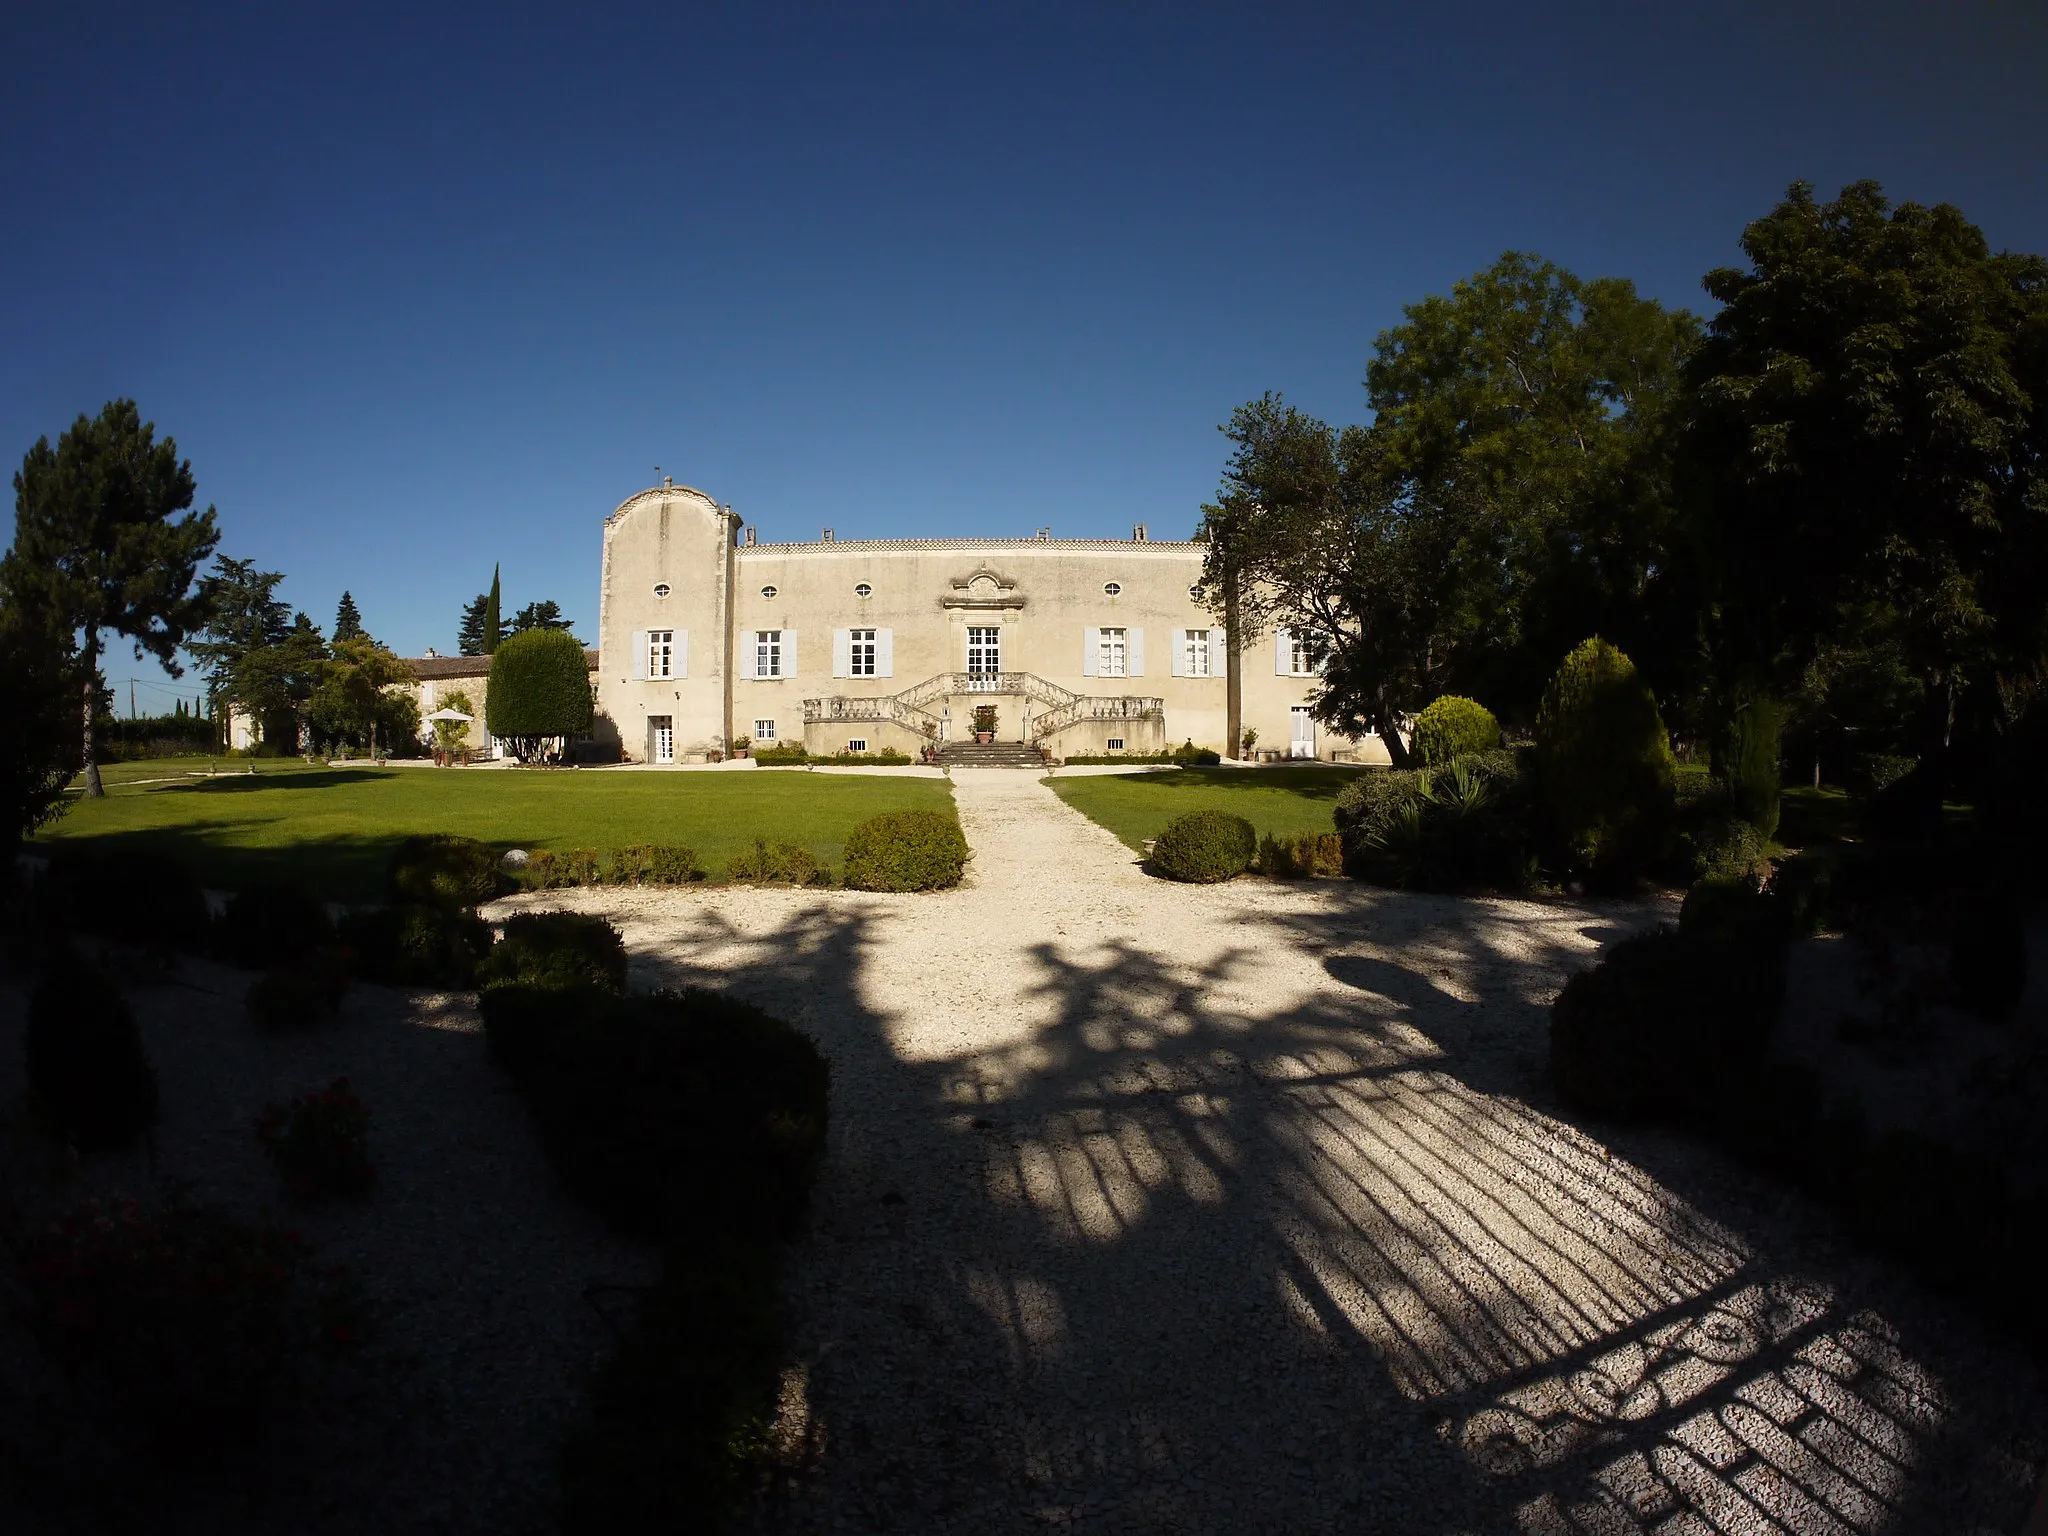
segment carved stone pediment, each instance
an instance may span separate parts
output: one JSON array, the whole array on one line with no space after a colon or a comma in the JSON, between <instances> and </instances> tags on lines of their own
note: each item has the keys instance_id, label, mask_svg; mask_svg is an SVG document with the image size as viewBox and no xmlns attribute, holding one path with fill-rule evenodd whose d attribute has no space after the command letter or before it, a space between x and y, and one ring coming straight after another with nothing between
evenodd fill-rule
<instances>
[{"instance_id":1,"label":"carved stone pediment","mask_svg":"<svg viewBox=\"0 0 2048 1536\"><path fill-rule=\"evenodd\" d=\"M941 606L948 610L997 611L1022 609L1026 600L1017 589L1017 583L983 564L967 576L951 579L949 591L941 596Z\"/></svg>"}]
</instances>

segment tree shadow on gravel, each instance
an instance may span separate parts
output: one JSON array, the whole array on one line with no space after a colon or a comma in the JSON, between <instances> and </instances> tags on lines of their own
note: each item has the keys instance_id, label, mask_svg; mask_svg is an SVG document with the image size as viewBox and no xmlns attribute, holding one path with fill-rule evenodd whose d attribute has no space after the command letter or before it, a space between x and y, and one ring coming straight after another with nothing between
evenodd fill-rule
<instances>
[{"instance_id":1,"label":"tree shadow on gravel","mask_svg":"<svg viewBox=\"0 0 2048 1536\"><path fill-rule=\"evenodd\" d=\"M1881 1276L1872 1306L1866 1266L1773 1260L1784 1213L1714 1159L1643 1137L1634 1159L1542 1109L1543 1005L1583 952L1569 938L1620 936L1649 914L1566 912L1547 939L1520 913L1475 901L1386 933L1403 909L1362 897L1303 912L1246 911L1237 944L1191 967L1132 942L1032 948L1013 996L1022 1028L1003 1046L941 1059L907 1059L863 987L887 926L917 914L819 900L768 936L742 933L708 910L635 955L640 982L725 985L811 1030L834 1063L834 1145L811 1228L790 1259L796 1354L782 1443L786 1475L754 1515L759 1530L1012 1531L1071 1525L1107 1531L1869 1532L1950 1527L1962 1510L1916 1489L1958 1408L1888 1318L1910 1289ZM2027 1490L2016 1462L2004 1487L1976 1488L1972 1513L2018 1523Z\"/></svg>"}]
</instances>

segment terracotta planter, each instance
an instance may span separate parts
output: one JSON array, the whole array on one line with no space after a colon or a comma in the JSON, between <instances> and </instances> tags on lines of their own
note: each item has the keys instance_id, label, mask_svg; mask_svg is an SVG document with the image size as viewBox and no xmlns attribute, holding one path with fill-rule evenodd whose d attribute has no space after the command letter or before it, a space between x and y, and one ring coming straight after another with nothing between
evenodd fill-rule
<instances>
[{"instance_id":1,"label":"terracotta planter","mask_svg":"<svg viewBox=\"0 0 2048 1536\"><path fill-rule=\"evenodd\" d=\"M732 756L736 760L743 760L747 758L749 754L749 749L745 748L737 748L733 750Z\"/></svg>"},{"instance_id":2,"label":"terracotta planter","mask_svg":"<svg viewBox=\"0 0 2048 1536\"><path fill-rule=\"evenodd\" d=\"M993 743L994 735L993 731L976 731L975 738L977 743L985 745Z\"/></svg>"}]
</instances>

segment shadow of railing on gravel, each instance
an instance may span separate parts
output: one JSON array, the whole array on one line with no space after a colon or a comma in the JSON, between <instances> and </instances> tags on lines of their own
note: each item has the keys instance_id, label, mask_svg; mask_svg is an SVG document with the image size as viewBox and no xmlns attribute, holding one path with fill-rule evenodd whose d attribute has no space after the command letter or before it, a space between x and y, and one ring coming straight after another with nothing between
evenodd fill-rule
<instances>
[{"instance_id":1,"label":"shadow of railing on gravel","mask_svg":"<svg viewBox=\"0 0 2048 1536\"><path fill-rule=\"evenodd\" d=\"M1016 990L1020 1014L1052 1019L1007 1048L936 1061L902 1059L862 992L880 915L822 901L769 937L747 937L707 910L637 963L652 981L721 983L810 1026L833 1058L838 1099L870 1105L835 1127L834 1164L819 1202L835 1285L853 1294L916 1288L914 1326L835 1311L839 1349L915 1361L916 1405L833 1401L829 1371L818 1372L818 1423L840 1413L838 1509L934 1523L962 1509L944 1474L1019 1489L1056 1512L1118 1490L1123 1527L1201 1526L1220 1509L1255 1506L1280 1523L1318 1529L1337 1510L1365 1522L1396 1460L1403 1486L1428 1490L1388 1530L1649 1531L1686 1509L1695 1529L1863 1533L1896 1528L1910 1468L1947 1413L1941 1392L1877 1317L1845 1307L1827 1280L1777 1270L1733 1230L1585 1133L1532 1107L1535 1064L1477 1046L1526 1029L1569 956L1477 902L1390 959L1362 939L1364 903L1312 916L1247 917L1243 944L1197 972L1126 940L1082 954L1040 944ZM908 1164L956 1168L980 1193L939 1214L949 1265L909 1278L892 1268L892 1242L926 1215L887 1206L890 1180ZM1282 944L1316 955L1342 989L1262 1012L1245 990L1260 951ZM1184 1385L1152 1352L1199 1354L1215 1387L1208 1401L1141 1392L1146 1381ZM995 1425L969 1383L994 1371L1009 1385Z\"/></svg>"}]
</instances>

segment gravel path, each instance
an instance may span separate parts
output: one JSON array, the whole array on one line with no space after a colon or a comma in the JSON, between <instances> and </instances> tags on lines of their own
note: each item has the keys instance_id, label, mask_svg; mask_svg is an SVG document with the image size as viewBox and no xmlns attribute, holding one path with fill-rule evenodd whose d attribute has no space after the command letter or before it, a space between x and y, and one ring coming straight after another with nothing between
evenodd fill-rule
<instances>
[{"instance_id":1,"label":"gravel path","mask_svg":"<svg viewBox=\"0 0 2048 1536\"><path fill-rule=\"evenodd\" d=\"M932 898L780 891L578 894L625 924L639 985L725 984L797 1020L820 1040L835 1068L835 1145L811 1229L789 1264L797 1357L784 1394L785 1481L757 1515L762 1530L1254 1532L1822 1532L2012 1530L2021 1520L2048 1419L2031 1373L1899 1276L1831 1243L1821 1214L1677 1137L1597 1138L1553 1115L1542 1073L1546 1005L1564 976L1601 944L1669 913L1659 906L1460 900L1377 893L1338 883L1181 888L1146 877L1124 847L1023 773L961 771L953 777L974 860L963 890Z\"/></svg>"}]
</instances>

